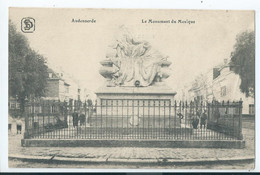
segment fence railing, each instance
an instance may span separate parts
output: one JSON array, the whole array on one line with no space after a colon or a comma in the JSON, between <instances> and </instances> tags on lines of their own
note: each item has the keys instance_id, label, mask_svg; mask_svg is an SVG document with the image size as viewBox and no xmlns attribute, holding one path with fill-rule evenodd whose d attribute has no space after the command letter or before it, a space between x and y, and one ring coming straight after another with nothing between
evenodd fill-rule
<instances>
[{"instance_id":1,"label":"fence railing","mask_svg":"<svg viewBox=\"0 0 260 175\"><path fill-rule=\"evenodd\" d=\"M118 99L102 99L97 103L74 101L67 102L51 101L35 101L27 103L26 107L25 130L25 138L58 139L140 139L185 140L238 140L242 139L242 123L241 119L242 105L242 101L236 102L216 102L218 101L197 103L193 102L175 102L172 104L171 100L153 99L132 100Z\"/></svg>"}]
</instances>

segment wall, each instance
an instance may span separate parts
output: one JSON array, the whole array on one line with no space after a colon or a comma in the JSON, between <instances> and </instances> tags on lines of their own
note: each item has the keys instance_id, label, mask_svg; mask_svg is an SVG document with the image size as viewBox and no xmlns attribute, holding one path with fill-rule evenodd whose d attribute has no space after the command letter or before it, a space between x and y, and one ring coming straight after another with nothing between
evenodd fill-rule
<instances>
[{"instance_id":1,"label":"wall","mask_svg":"<svg viewBox=\"0 0 260 175\"><path fill-rule=\"evenodd\" d=\"M64 101L65 99L65 88L64 81L59 81L59 100Z\"/></svg>"},{"instance_id":2,"label":"wall","mask_svg":"<svg viewBox=\"0 0 260 175\"><path fill-rule=\"evenodd\" d=\"M46 90L47 88L46 93L46 97L55 97L59 98L59 80L57 79L49 79L47 82L47 86Z\"/></svg>"}]
</instances>

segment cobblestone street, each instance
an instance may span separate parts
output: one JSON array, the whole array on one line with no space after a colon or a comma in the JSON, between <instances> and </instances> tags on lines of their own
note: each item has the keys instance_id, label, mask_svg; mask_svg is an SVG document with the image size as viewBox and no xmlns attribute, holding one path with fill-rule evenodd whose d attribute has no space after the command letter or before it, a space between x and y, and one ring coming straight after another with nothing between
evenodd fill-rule
<instances>
[{"instance_id":1,"label":"cobblestone street","mask_svg":"<svg viewBox=\"0 0 260 175\"><path fill-rule=\"evenodd\" d=\"M21 147L21 143L22 135L9 135L9 167L29 167L33 166L24 162L19 162L19 160L15 160L15 157L29 157L46 160L53 159L60 159L83 160L101 162L119 162L143 161L163 163L178 162L193 162L200 161L209 162L215 160L227 160L231 159L236 160L249 158L250 159L254 158L254 121L245 121L243 124L243 135L246 142L246 148L242 149L207 149L203 148L199 149L187 148L137 148L133 147L121 148L111 148L89 147ZM243 168L252 169L254 165L252 162L244 164L226 164L226 166L220 166L220 168ZM76 167L95 168L96 166L92 164L84 164L76 165L72 163L65 165L58 165L58 167L67 167L69 168ZM35 163L36 167L52 167L55 165L46 163L43 164ZM210 168L207 166L198 165L193 168ZM113 168L113 166L104 164L105 165L97 165L102 167ZM163 168L174 168L173 164ZM208 166L219 166L214 164L212 164ZM129 167L121 165L120 168ZM136 168L136 166L129 166L132 168ZM187 165L183 165L182 169Z\"/></svg>"}]
</instances>

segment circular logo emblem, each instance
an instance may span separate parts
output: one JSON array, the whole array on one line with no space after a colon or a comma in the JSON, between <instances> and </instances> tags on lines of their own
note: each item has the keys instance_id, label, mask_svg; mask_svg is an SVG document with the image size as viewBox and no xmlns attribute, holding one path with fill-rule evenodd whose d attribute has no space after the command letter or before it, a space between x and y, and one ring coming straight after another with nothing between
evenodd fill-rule
<instances>
[{"instance_id":1,"label":"circular logo emblem","mask_svg":"<svg viewBox=\"0 0 260 175\"><path fill-rule=\"evenodd\" d=\"M30 17L25 17L27 18L23 18L21 21L21 28L22 32L27 33L33 33L35 30L35 19Z\"/></svg>"}]
</instances>

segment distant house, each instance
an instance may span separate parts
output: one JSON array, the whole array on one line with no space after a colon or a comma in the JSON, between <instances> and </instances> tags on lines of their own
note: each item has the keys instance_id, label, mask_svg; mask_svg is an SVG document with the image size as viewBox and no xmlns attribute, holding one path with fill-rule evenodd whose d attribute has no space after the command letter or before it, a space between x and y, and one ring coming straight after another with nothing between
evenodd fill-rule
<instances>
[{"instance_id":1,"label":"distant house","mask_svg":"<svg viewBox=\"0 0 260 175\"><path fill-rule=\"evenodd\" d=\"M25 129L25 125L24 118L19 117L17 118L11 117L13 116L8 115L8 133L11 134L23 134Z\"/></svg>"},{"instance_id":2,"label":"distant house","mask_svg":"<svg viewBox=\"0 0 260 175\"><path fill-rule=\"evenodd\" d=\"M239 101L241 98L243 102L243 109L242 113L245 115L254 115L255 111L254 110L254 98L250 97L246 97L245 94L240 91L240 86L241 80L239 76L232 71L232 67L226 58L222 64L218 65L197 77L196 77L194 81L188 85L185 86L181 91L181 96L182 100L194 100L198 102L203 101L211 101L214 99L220 101Z\"/></svg>"},{"instance_id":3,"label":"distant house","mask_svg":"<svg viewBox=\"0 0 260 175\"><path fill-rule=\"evenodd\" d=\"M45 94L45 96L40 98L40 99L45 100L57 101L59 100L63 102L64 101L68 102L72 100L80 100L80 90L77 84L76 84L72 82L72 88L69 82L68 84L69 79L67 76L66 81L64 77L63 78L63 73L58 73L49 68L48 69L48 76L46 89ZM20 117L21 117L20 104L16 99L17 98L9 97L9 103L8 108L10 117L12 117L16 119ZM34 113L38 113L42 111L42 107L40 106L34 106L33 111L34 109ZM10 128L13 130L15 126L15 124L9 123ZM51 107L51 112L55 111L55 107ZM32 108L28 109L32 111Z\"/></svg>"},{"instance_id":4,"label":"distant house","mask_svg":"<svg viewBox=\"0 0 260 175\"><path fill-rule=\"evenodd\" d=\"M44 99L54 100L67 101L69 100L70 96L70 84L68 84L63 78L62 79L63 75L62 73L57 73L52 70L53 69L48 68L48 72L49 76L47 80L46 94L45 95Z\"/></svg>"},{"instance_id":5,"label":"distant house","mask_svg":"<svg viewBox=\"0 0 260 175\"><path fill-rule=\"evenodd\" d=\"M253 115L255 114L254 109L254 98L250 97L246 97L246 95L245 94L241 92L240 87L241 81L240 76L232 71L233 67L230 63L226 61L221 67L216 70L216 76L213 77L213 81L212 84L214 97L217 99L227 101L233 101L233 100L237 101L241 99L242 99L243 103L243 109L242 113L245 114Z\"/></svg>"}]
</instances>

